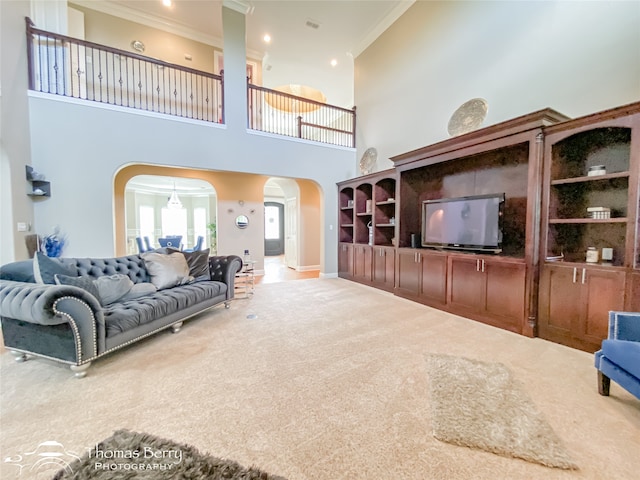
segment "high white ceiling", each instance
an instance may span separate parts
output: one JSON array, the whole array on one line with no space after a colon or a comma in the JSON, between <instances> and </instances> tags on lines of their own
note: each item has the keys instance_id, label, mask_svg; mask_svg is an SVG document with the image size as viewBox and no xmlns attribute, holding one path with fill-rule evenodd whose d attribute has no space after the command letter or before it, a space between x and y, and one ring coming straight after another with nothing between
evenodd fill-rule
<instances>
[{"instance_id":1,"label":"high white ceiling","mask_svg":"<svg viewBox=\"0 0 640 480\"><path fill-rule=\"evenodd\" d=\"M354 58L360 53L414 3L415 0L292 0L287 1L255 0L230 0L234 4L247 5L249 12L246 16L246 42L248 55L263 62L263 85L270 88L290 84L307 85L320 90L325 94L328 103L348 108L353 107L353 94ZM150 23L173 32L183 32L187 36L222 48L221 0L174 0L171 7L165 7L160 0L76 0L83 6L100 10L135 21ZM268 45L262 39L267 32L273 39ZM335 67L330 66L331 59L338 61ZM316 24L319 28L311 28L307 23Z\"/></svg>"}]
</instances>

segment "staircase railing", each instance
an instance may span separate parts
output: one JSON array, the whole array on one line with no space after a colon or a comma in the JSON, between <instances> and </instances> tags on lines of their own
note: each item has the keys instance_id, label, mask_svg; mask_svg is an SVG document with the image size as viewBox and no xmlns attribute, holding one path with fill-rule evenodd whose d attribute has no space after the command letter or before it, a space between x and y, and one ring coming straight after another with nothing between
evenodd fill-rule
<instances>
[{"instance_id":1,"label":"staircase railing","mask_svg":"<svg viewBox=\"0 0 640 480\"><path fill-rule=\"evenodd\" d=\"M29 89L34 91L188 118L223 124L225 120L224 85L223 76L200 71L91 42L37 29L30 19L26 18ZM248 127L254 130L347 147L355 147L356 110L339 107L247 83Z\"/></svg>"},{"instance_id":2,"label":"staircase railing","mask_svg":"<svg viewBox=\"0 0 640 480\"><path fill-rule=\"evenodd\" d=\"M347 109L247 83L248 109L248 128L255 130L348 147L355 147L356 108Z\"/></svg>"},{"instance_id":3,"label":"staircase railing","mask_svg":"<svg viewBox=\"0 0 640 480\"><path fill-rule=\"evenodd\" d=\"M31 20L26 18L27 29L29 88L35 91L126 107L217 123L224 123L223 77L217 75L192 69L121 50L35 28Z\"/></svg>"}]
</instances>

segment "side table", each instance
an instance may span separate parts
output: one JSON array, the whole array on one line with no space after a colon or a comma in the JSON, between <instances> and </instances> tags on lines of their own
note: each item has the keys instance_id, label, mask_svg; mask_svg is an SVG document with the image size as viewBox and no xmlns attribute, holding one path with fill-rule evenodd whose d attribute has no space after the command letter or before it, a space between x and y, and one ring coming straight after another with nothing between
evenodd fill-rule
<instances>
[{"instance_id":1,"label":"side table","mask_svg":"<svg viewBox=\"0 0 640 480\"><path fill-rule=\"evenodd\" d=\"M249 261L243 263L242 269L236 273L234 287L235 285L234 297L245 299L250 297L254 293L255 281L255 271L254 266L257 261Z\"/></svg>"}]
</instances>

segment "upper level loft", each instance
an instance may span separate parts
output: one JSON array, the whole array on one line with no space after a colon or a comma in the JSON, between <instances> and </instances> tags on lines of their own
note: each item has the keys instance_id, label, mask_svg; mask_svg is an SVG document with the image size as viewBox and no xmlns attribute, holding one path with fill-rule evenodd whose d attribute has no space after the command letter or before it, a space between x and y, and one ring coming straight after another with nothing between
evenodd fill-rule
<instances>
[{"instance_id":1,"label":"upper level loft","mask_svg":"<svg viewBox=\"0 0 640 480\"><path fill-rule=\"evenodd\" d=\"M225 125L225 110L224 71L219 75L198 70L115 48L39 29L27 18L26 23L29 87L31 91L145 111ZM340 146L355 148L356 108L348 109L252 84L247 76L247 129Z\"/></svg>"}]
</instances>

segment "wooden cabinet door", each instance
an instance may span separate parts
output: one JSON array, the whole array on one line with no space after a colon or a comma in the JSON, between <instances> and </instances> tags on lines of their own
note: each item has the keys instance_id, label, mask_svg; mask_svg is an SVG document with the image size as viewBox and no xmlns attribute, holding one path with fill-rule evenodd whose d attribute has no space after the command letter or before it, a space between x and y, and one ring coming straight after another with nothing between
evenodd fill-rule
<instances>
[{"instance_id":1,"label":"wooden cabinet door","mask_svg":"<svg viewBox=\"0 0 640 480\"><path fill-rule=\"evenodd\" d=\"M448 295L447 300L450 306L459 309L474 312L480 312L484 310L484 303L483 299L484 287L484 275L480 270L480 261L474 257L449 256Z\"/></svg>"},{"instance_id":2,"label":"wooden cabinet door","mask_svg":"<svg viewBox=\"0 0 640 480\"><path fill-rule=\"evenodd\" d=\"M571 340L575 326L581 322L581 283L577 281L579 268L570 266L556 266L544 265L540 276L538 323L540 337L557 343L573 346Z\"/></svg>"},{"instance_id":3,"label":"wooden cabinet door","mask_svg":"<svg viewBox=\"0 0 640 480\"><path fill-rule=\"evenodd\" d=\"M632 273L627 275L627 293L626 300L625 311L640 312L640 272L635 271Z\"/></svg>"},{"instance_id":4,"label":"wooden cabinet door","mask_svg":"<svg viewBox=\"0 0 640 480\"><path fill-rule=\"evenodd\" d=\"M615 271L586 267L580 271L580 281L582 288L582 317L580 323L576 325L574 333L581 341L591 344L594 351L600 348L602 340L606 339L608 335L608 312L612 310L624 310L625 272Z\"/></svg>"},{"instance_id":5,"label":"wooden cabinet door","mask_svg":"<svg viewBox=\"0 0 640 480\"><path fill-rule=\"evenodd\" d=\"M338 260L338 273L340 277L345 278L351 278L353 275L353 244L342 243L339 245Z\"/></svg>"},{"instance_id":6,"label":"wooden cabinet door","mask_svg":"<svg viewBox=\"0 0 640 480\"><path fill-rule=\"evenodd\" d=\"M545 265L542 270L539 295L539 334L542 338L586 351L593 352L600 348L601 342L608 336L608 311L613 310L624 310L625 272L588 266L553 266Z\"/></svg>"},{"instance_id":7,"label":"wooden cabinet door","mask_svg":"<svg viewBox=\"0 0 640 480\"><path fill-rule=\"evenodd\" d=\"M485 279L485 312L494 319L505 323L503 327L515 332L521 333L524 320L525 302L525 288L526 266L520 263L496 262L489 260L482 260L481 272L484 269Z\"/></svg>"},{"instance_id":8,"label":"wooden cabinet door","mask_svg":"<svg viewBox=\"0 0 640 480\"><path fill-rule=\"evenodd\" d=\"M373 247L373 283L387 290L392 290L395 283L395 249L390 247Z\"/></svg>"},{"instance_id":9,"label":"wooden cabinet door","mask_svg":"<svg viewBox=\"0 0 640 480\"><path fill-rule=\"evenodd\" d=\"M417 259L418 252L413 249L399 249L397 252L397 280L395 290L396 294L402 296L417 297L420 293L420 282L422 273L420 264Z\"/></svg>"},{"instance_id":10,"label":"wooden cabinet door","mask_svg":"<svg viewBox=\"0 0 640 480\"><path fill-rule=\"evenodd\" d=\"M446 254L429 252L420 253L422 269L421 282L421 295L427 299L431 303L433 302L441 304L446 304L447 257Z\"/></svg>"},{"instance_id":11,"label":"wooden cabinet door","mask_svg":"<svg viewBox=\"0 0 640 480\"><path fill-rule=\"evenodd\" d=\"M368 282L370 282L372 278L372 248L368 245L354 245L354 265L353 274L355 279L362 280Z\"/></svg>"}]
</instances>

